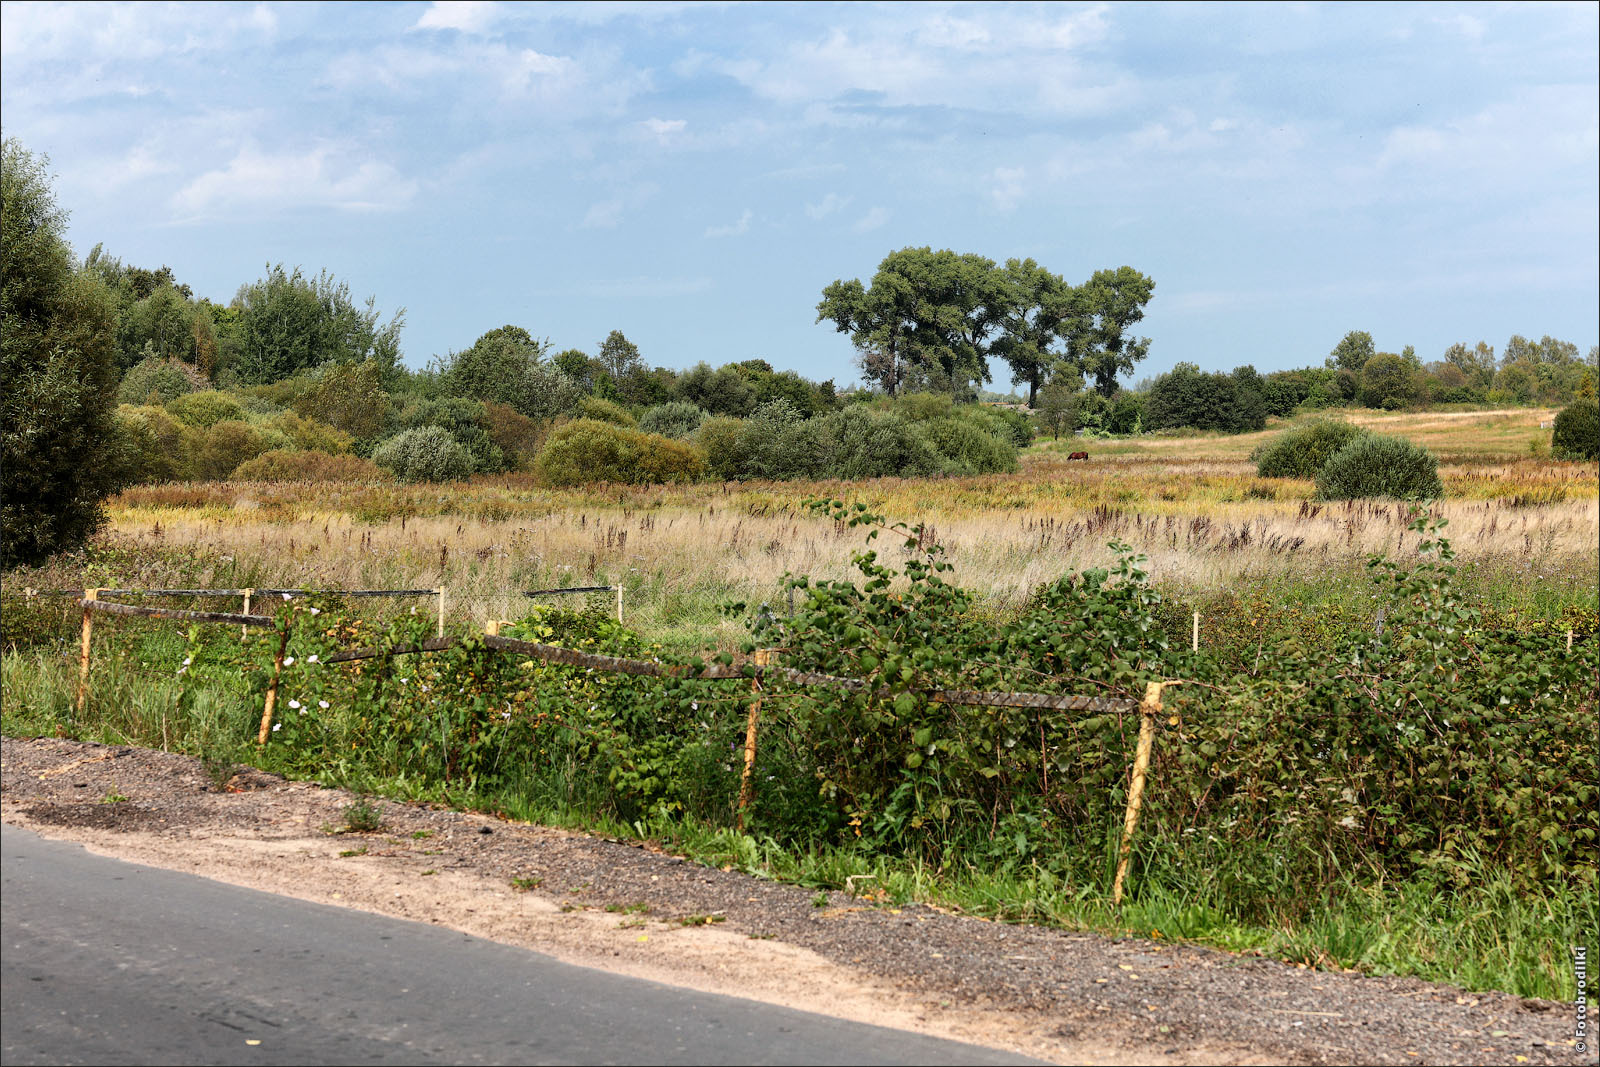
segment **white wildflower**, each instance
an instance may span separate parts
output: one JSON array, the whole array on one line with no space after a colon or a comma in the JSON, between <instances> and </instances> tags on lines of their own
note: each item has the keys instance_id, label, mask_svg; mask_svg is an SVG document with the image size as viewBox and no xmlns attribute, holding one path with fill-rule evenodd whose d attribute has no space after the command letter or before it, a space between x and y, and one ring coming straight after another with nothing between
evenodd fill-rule
<instances>
[{"instance_id":1,"label":"white wildflower","mask_svg":"<svg viewBox=\"0 0 1600 1067\"><path fill-rule=\"evenodd\" d=\"M318 704L320 709L328 709L330 706L329 702L325 700L319 700Z\"/></svg>"},{"instance_id":2,"label":"white wildflower","mask_svg":"<svg viewBox=\"0 0 1600 1067\"><path fill-rule=\"evenodd\" d=\"M283 662L283 667L292 666L295 662L295 657L291 656L287 656Z\"/></svg>"},{"instance_id":3,"label":"white wildflower","mask_svg":"<svg viewBox=\"0 0 1600 1067\"><path fill-rule=\"evenodd\" d=\"M307 663L319 663L319 656L316 654L311 654L307 659Z\"/></svg>"},{"instance_id":4,"label":"white wildflower","mask_svg":"<svg viewBox=\"0 0 1600 1067\"><path fill-rule=\"evenodd\" d=\"M281 728L282 722L278 723L275 723L272 728L273 732L278 732Z\"/></svg>"},{"instance_id":5,"label":"white wildflower","mask_svg":"<svg viewBox=\"0 0 1600 1067\"><path fill-rule=\"evenodd\" d=\"M192 664L192 657L186 657L183 661L183 666L186 667Z\"/></svg>"},{"instance_id":6,"label":"white wildflower","mask_svg":"<svg viewBox=\"0 0 1600 1067\"><path fill-rule=\"evenodd\" d=\"M292 699L289 702L289 707L292 709L298 709L301 707L301 703L298 700Z\"/></svg>"},{"instance_id":7,"label":"white wildflower","mask_svg":"<svg viewBox=\"0 0 1600 1067\"><path fill-rule=\"evenodd\" d=\"M309 609L311 615L315 616L320 614L321 609L313 607Z\"/></svg>"}]
</instances>

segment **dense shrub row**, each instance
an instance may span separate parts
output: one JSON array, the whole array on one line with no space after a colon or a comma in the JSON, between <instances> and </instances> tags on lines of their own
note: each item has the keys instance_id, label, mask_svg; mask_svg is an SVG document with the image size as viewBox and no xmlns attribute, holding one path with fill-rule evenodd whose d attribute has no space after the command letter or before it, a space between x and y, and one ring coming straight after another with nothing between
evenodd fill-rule
<instances>
[{"instance_id":1,"label":"dense shrub row","mask_svg":"<svg viewBox=\"0 0 1600 1067\"><path fill-rule=\"evenodd\" d=\"M1435 458L1426 450L1400 437L1375 435L1359 427L1337 420L1320 419L1292 428L1252 453L1260 477L1315 478L1319 499L1350 499L1366 497L1388 497L1413 500L1438 498L1443 492Z\"/></svg>"}]
</instances>

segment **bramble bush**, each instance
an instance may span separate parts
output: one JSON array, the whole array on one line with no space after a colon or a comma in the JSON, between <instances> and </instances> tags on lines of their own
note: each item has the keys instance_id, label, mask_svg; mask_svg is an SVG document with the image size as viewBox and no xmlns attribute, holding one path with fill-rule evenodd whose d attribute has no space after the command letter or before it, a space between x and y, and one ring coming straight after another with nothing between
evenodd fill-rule
<instances>
[{"instance_id":1,"label":"bramble bush","mask_svg":"<svg viewBox=\"0 0 1600 1067\"><path fill-rule=\"evenodd\" d=\"M1600 406L1593 401L1580 400L1564 409L1556 417L1552 433L1551 448L1556 458L1594 461L1600 458Z\"/></svg>"},{"instance_id":2,"label":"bramble bush","mask_svg":"<svg viewBox=\"0 0 1600 1067\"><path fill-rule=\"evenodd\" d=\"M240 481L316 483L385 482L389 480L389 474L369 460L345 453L333 454L318 450L292 450L274 449L242 463L232 472L232 479Z\"/></svg>"}]
</instances>

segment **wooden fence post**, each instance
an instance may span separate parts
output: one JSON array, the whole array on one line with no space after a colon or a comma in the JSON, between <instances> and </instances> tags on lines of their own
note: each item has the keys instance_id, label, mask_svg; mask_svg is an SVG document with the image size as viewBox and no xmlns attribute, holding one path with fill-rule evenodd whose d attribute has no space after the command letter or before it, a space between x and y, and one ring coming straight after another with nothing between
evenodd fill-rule
<instances>
[{"instance_id":1,"label":"wooden fence post","mask_svg":"<svg viewBox=\"0 0 1600 1067\"><path fill-rule=\"evenodd\" d=\"M1197 610L1193 615L1192 648L1192 652L1198 652L1200 621L1200 614Z\"/></svg>"},{"instance_id":2,"label":"wooden fence post","mask_svg":"<svg viewBox=\"0 0 1600 1067\"><path fill-rule=\"evenodd\" d=\"M443 586L435 590L438 598L438 620L437 635L440 639L444 637L445 613L445 597L446 591Z\"/></svg>"},{"instance_id":3,"label":"wooden fence post","mask_svg":"<svg viewBox=\"0 0 1600 1067\"><path fill-rule=\"evenodd\" d=\"M1154 682L1148 684L1140 709L1141 721L1131 779L1123 833L1113 887L1113 907L1120 907L1126 877L1131 855L1131 844L1139 817L1157 721L1162 709L1162 693L1166 683Z\"/></svg>"},{"instance_id":4,"label":"wooden fence post","mask_svg":"<svg viewBox=\"0 0 1600 1067\"><path fill-rule=\"evenodd\" d=\"M752 679L754 698L749 709L743 768L736 820L736 830L743 834L746 811L753 797L753 773L756 754L759 717L762 700L762 685L760 674ZM771 650L757 650L754 655L756 666L763 667L770 665L772 654Z\"/></svg>"},{"instance_id":5,"label":"wooden fence post","mask_svg":"<svg viewBox=\"0 0 1600 1067\"><path fill-rule=\"evenodd\" d=\"M616 587L617 619L619 625L623 623L624 618L623 609L623 587L620 582Z\"/></svg>"},{"instance_id":6,"label":"wooden fence post","mask_svg":"<svg viewBox=\"0 0 1600 1067\"><path fill-rule=\"evenodd\" d=\"M75 702L76 713L81 716L85 708L90 671L93 616L92 602L96 601L101 590L97 587L84 590L81 630L80 673Z\"/></svg>"},{"instance_id":7,"label":"wooden fence post","mask_svg":"<svg viewBox=\"0 0 1600 1067\"><path fill-rule=\"evenodd\" d=\"M254 590L250 588L246 588L243 592L243 602L242 615L250 615L252 597ZM241 624L241 639L242 643L246 639L248 631L248 626Z\"/></svg>"},{"instance_id":8,"label":"wooden fence post","mask_svg":"<svg viewBox=\"0 0 1600 1067\"><path fill-rule=\"evenodd\" d=\"M1573 644L1573 630L1569 628L1566 635L1566 651L1570 654Z\"/></svg>"},{"instance_id":9,"label":"wooden fence post","mask_svg":"<svg viewBox=\"0 0 1600 1067\"><path fill-rule=\"evenodd\" d=\"M258 734L258 746L264 746L270 734L272 719L276 704L281 673L286 654L291 626L285 625L281 632L279 644L274 656L272 673L266 693L264 711Z\"/></svg>"}]
</instances>

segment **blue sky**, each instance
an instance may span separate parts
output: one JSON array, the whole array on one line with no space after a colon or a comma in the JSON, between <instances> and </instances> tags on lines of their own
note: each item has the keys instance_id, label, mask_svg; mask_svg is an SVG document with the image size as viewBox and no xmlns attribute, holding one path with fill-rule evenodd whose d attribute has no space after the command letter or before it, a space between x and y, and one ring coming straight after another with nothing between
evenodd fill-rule
<instances>
[{"instance_id":1,"label":"blue sky","mask_svg":"<svg viewBox=\"0 0 1600 1067\"><path fill-rule=\"evenodd\" d=\"M1584 5L704 5L670 4L121 5L6 3L0 13L4 133L49 156L80 255L98 241L131 264L171 267L201 295L224 301L272 261L330 271L385 310L406 307L405 358L416 367L508 321L564 347L594 349L610 329L622 329L651 362L674 367L758 357L813 377L855 381L849 341L813 319L822 287L836 278L869 278L886 252L912 244L1036 260L1072 281L1127 263L1158 283L1141 331L1154 340L1140 377L1186 359L1216 370L1251 361L1262 371L1319 362L1347 329L1368 329L1383 350L1411 344L1432 360L1451 342L1551 334L1589 348L1600 336L1600 6Z\"/></svg>"}]
</instances>

